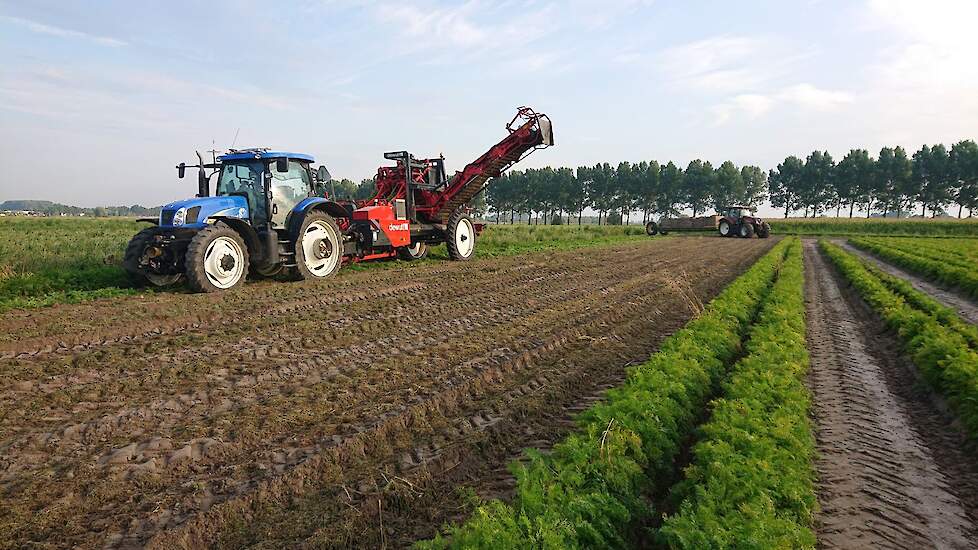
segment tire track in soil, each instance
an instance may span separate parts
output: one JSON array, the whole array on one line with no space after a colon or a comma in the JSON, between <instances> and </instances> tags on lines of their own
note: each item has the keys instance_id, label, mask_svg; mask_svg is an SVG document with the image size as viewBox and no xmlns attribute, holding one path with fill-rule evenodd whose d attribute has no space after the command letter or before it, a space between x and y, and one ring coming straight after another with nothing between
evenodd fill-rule
<instances>
[{"instance_id":1,"label":"tire track in soil","mask_svg":"<svg viewBox=\"0 0 978 550\"><path fill-rule=\"evenodd\" d=\"M45 442L18 455L5 434L0 442L0 469L11 474L0 495L16 514L0 521L8 534L15 517L27 518L27 532L57 534L48 545L98 545L108 533L118 533L112 540L125 546L142 544L148 535L173 527L229 497L233 503L276 491L292 491L316 476L341 474L354 457L377 457L410 440L417 459L443 460L422 455L427 446L433 455L452 456L437 440L463 442L460 435L500 424L505 407L464 415L480 399L500 398L521 387L527 395L557 384L562 374L559 362L547 376L540 358L560 357L579 339L618 339L622 321L655 303L677 304L673 293L651 294L674 269L704 270L712 265L731 266L735 261L712 259L760 254L767 244L709 239L686 240L534 255L415 271L410 280L422 286L403 287L384 300L322 303L322 287L288 288L296 298L283 304L298 321L227 343L214 336L236 326L249 326L264 312L190 330L187 337L151 339L157 357L176 357L209 342L240 353L224 362L245 377L253 377L256 389L226 387L224 395L245 394L237 406L220 412L221 403L200 399L163 415L128 424L116 434L86 434L68 446L48 430L52 425L72 427L79 418L101 418L100 412L147 402L152 392L139 393L130 400L113 387L90 381L93 391L104 392L94 411L49 404L37 414L35 434ZM34 357L10 359L9 370L28 362L40 366L89 354L107 358L109 373L140 359L145 343L134 340L100 345L85 351L55 350ZM329 358L350 348L347 341L330 341L331 335L367 327L393 345L378 362L368 359L383 347L355 347L362 357L349 353L344 360L360 367L332 374ZM149 461L98 461L106 449L125 450L129 440ZM386 290L403 284L404 270L392 270L364 277ZM334 411L322 407L323 395L331 396L344 413L355 412L356 422L333 420ZM137 466L174 454L180 461L140 472ZM6 460L34 461L29 473L10 472ZM393 456L383 463L407 474L412 465ZM722 269L702 281L714 285L735 275ZM255 437L244 437L234 431L257 418ZM688 258L689 242L708 250L700 260ZM294 362L316 352L328 359L299 366ZM399 319L386 313L391 308L424 313ZM222 380L207 378L202 390L221 389ZM452 310L467 312L472 321L458 322ZM156 395L181 389L179 385L156 387ZM250 298L247 292L234 296L239 302ZM483 321L471 311L488 312ZM335 332L321 330L334 321ZM185 296L171 296L176 304Z\"/></svg>"},{"instance_id":2,"label":"tire track in soil","mask_svg":"<svg viewBox=\"0 0 978 550\"><path fill-rule=\"evenodd\" d=\"M856 247L843 240L833 240L832 242L840 246L848 252L868 261L886 273L903 279L910 283L915 289L928 295L945 306L954 310L964 319L970 323L978 325L978 304L952 290L943 288L920 277Z\"/></svg>"},{"instance_id":3,"label":"tire track in soil","mask_svg":"<svg viewBox=\"0 0 978 550\"><path fill-rule=\"evenodd\" d=\"M819 251L814 240L804 241L807 324L810 359L809 384L813 394L813 414L816 425L818 486L820 510L817 520L818 545L825 548L976 548L976 522L978 506L978 468L966 451L964 438L916 387L913 373L901 359L898 345Z\"/></svg>"},{"instance_id":4,"label":"tire track in soil","mask_svg":"<svg viewBox=\"0 0 978 550\"><path fill-rule=\"evenodd\" d=\"M508 370L495 378L497 387L473 403L438 408L437 418L448 427L387 451L387 460L369 459L328 482L308 483L298 495L290 493L288 502L313 498L315 515L301 505L286 512L284 517L263 518L253 510L265 508L278 509L279 502L247 503L248 519L271 546L345 547L389 544L397 547L431 535L443 521L454 519L464 500L453 488L460 483L473 487L483 496L508 494L514 481L505 466L526 447L548 448L575 427L573 415L597 401L606 390L622 382L626 365L643 361L664 337L684 324L690 314L682 298L673 295L669 302L683 305L663 311L649 305L664 303L654 295L675 290L661 287L661 291L641 293L598 324L615 329L601 338L568 338L543 354L533 354L522 368L530 371ZM723 287L716 278L730 279L751 264L768 248L762 244L719 268L706 261L691 289L701 300L709 299ZM177 535L170 534L154 540L153 546L163 548L175 545L190 547L215 544L213 522L228 514L225 510L206 515ZM255 543L244 539L225 543L236 546ZM401 438L396 432L387 436L391 441ZM383 523L386 531L382 536L379 524ZM276 493L278 488L266 488L267 492ZM313 535L300 535L314 529Z\"/></svg>"}]
</instances>

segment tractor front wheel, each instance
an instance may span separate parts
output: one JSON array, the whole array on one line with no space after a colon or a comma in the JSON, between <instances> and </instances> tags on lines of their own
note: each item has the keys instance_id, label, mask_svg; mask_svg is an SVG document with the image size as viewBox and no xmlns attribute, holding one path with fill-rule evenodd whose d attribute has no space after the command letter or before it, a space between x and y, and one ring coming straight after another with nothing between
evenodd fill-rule
<instances>
[{"instance_id":1,"label":"tractor front wheel","mask_svg":"<svg viewBox=\"0 0 978 550\"><path fill-rule=\"evenodd\" d=\"M754 236L755 232L753 224L749 223L742 223L740 227L739 233L740 237L745 238L751 238Z\"/></svg>"},{"instance_id":2,"label":"tractor front wheel","mask_svg":"<svg viewBox=\"0 0 978 550\"><path fill-rule=\"evenodd\" d=\"M247 276L249 265L248 250L239 234L232 229L222 225L212 225L204 228L195 235L188 246L185 261L185 269L189 285L198 292L214 292L230 289L242 284Z\"/></svg>"},{"instance_id":3,"label":"tractor front wheel","mask_svg":"<svg viewBox=\"0 0 978 550\"><path fill-rule=\"evenodd\" d=\"M296 266L292 271L292 278L299 280L317 280L326 278L336 273L341 266L343 254L343 245L340 231L334 219L324 212L309 212L305 217L300 228L294 244Z\"/></svg>"},{"instance_id":4,"label":"tractor front wheel","mask_svg":"<svg viewBox=\"0 0 978 550\"><path fill-rule=\"evenodd\" d=\"M770 234L770 226L766 221L757 229L757 234L759 238L768 238Z\"/></svg>"},{"instance_id":5,"label":"tractor front wheel","mask_svg":"<svg viewBox=\"0 0 978 550\"><path fill-rule=\"evenodd\" d=\"M403 260L410 261L425 259L429 253L429 248L425 242L416 242L409 246L405 247L401 247L397 249L398 257Z\"/></svg>"},{"instance_id":6,"label":"tractor front wheel","mask_svg":"<svg viewBox=\"0 0 978 550\"><path fill-rule=\"evenodd\" d=\"M474 254L476 239L475 229L470 217L461 210L452 215L448 222L446 229L446 241L449 258L456 261L466 261L472 258Z\"/></svg>"}]
</instances>

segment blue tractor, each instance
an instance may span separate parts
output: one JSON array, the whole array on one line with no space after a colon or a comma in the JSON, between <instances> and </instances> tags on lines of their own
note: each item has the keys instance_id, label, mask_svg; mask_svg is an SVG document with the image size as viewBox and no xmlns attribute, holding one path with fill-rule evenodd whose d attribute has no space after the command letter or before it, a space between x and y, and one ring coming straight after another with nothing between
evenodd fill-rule
<instances>
[{"instance_id":1,"label":"blue tractor","mask_svg":"<svg viewBox=\"0 0 978 550\"><path fill-rule=\"evenodd\" d=\"M160 286L175 284L183 279L197 292L214 292L233 288L243 283L250 271L265 276L285 274L294 279L315 279L329 277L340 268L344 252L342 235L335 218L349 216L349 207L325 198L325 185L331 178L325 166L312 170L313 157L304 154L257 149L233 150L206 165L198 152L198 165L177 165L178 176L182 178L187 168L198 168L198 193L195 198L178 201L163 206L159 219L144 220L155 224L136 234L125 251L124 268L138 282ZM216 175L214 194L210 194L211 182Z\"/></svg>"}]
</instances>

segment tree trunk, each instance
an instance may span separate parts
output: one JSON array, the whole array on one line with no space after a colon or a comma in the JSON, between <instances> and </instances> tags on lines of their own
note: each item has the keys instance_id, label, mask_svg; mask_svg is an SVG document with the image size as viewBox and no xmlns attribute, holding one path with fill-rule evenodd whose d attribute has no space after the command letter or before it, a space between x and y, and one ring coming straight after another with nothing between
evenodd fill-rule
<instances>
[{"instance_id":1,"label":"tree trunk","mask_svg":"<svg viewBox=\"0 0 978 550\"><path fill-rule=\"evenodd\" d=\"M962 216L963 206L964 205L960 204L959 205L958 219L961 219Z\"/></svg>"},{"instance_id":2,"label":"tree trunk","mask_svg":"<svg viewBox=\"0 0 978 550\"><path fill-rule=\"evenodd\" d=\"M580 211L579 209L578 222L579 227L581 224L582 226L582 221L583 209L582 207Z\"/></svg>"},{"instance_id":3,"label":"tree trunk","mask_svg":"<svg viewBox=\"0 0 978 550\"><path fill-rule=\"evenodd\" d=\"M854 208L854 201L852 201L853 202L850 202L849 216L850 220L853 216Z\"/></svg>"},{"instance_id":4,"label":"tree trunk","mask_svg":"<svg viewBox=\"0 0 978 550\"><path fill-rule=\"evenodd\" d=\"M923 204L922 207L922 217L925 217L926 215L926 204Z\"/></svg>"},{"instance_id":5,"label":"tree trunk","mask_svg":"<svg viewBox=\"0 0 978 550\"><path fill-rule=\"evenodd\" d=\"M515 212L514 210L511 210L510 223L512 225L514 224Z\"/></svg>"},{"instance_id":6,"label":"tree trunk","mask_svg":"<svg viewBox=\"0 0 978 550\"><path fill-rule=\"evenodd\" d=\"M836 216L837 218L840 217L841 203L841 202L837 204L837 209Z\"/></svg>"},{"instance_id":7,"label":"tree trunk","mask_svg":"<svg viewBox=\"0 0 978 550\"><path fill-rule=\"evenodd\" d=\"M791 208L787 205L786 204L785 209L784 218L787 219L789 215L789 208Z\"/></svg>"}]
</instances>

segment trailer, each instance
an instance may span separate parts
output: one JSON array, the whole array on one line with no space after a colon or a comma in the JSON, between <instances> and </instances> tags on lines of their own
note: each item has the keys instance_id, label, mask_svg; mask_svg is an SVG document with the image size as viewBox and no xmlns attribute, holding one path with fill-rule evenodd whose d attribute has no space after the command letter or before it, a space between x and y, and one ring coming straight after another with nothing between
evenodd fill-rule
<instances>
[{"instance_id":1,"label":"trailer","mask_svg":"<svg viewBox=\"0 0 978 550\"><path fill-rule=\"evenodd\" d=\"M394 164L380 167L375 177L376 195L365 201L338 200L324 191L331 177L324 165L313 171L311 155L258 148L231 151L206 164L198 152L198 165L178 164L178 176L183 178L187 168L198 168L198 196L164 205L159 219L145 219L154 225L139 232L127 245L123 265L136 282L164 286L186 280L193 290L212 293L241 285L249 273L267 276L283 274L293 279L321 279L333 275L344 263L393 258L415 260L427 257L429 246L446 243L450 259L460 261L472 259L481 225L471 219L468 201L485 188L489 181L536 150L554 145L550 118L523 106L506 126L507 135L483 154L450 177L446 173L444 157L418 159L406 151L387 152L383 157Z\"/></svg>"}]
</instances>

